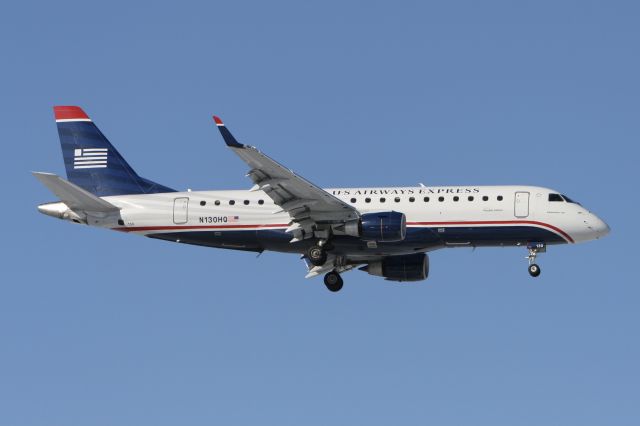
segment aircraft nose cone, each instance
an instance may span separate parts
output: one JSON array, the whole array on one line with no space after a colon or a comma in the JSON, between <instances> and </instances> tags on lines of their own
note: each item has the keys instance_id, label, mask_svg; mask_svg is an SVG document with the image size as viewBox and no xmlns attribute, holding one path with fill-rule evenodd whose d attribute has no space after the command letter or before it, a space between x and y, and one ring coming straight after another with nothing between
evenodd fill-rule
<instances>
[{"instance_id":1,"label":"aircraft nose cone","mask_svg":"<svg viewBox=\"0 0 640 426\"><path fill-rule=\"evenodd\" d=\"M589 222L590 222L591 227L597 235L597 239L603 237L610 233L610 227L601 219L595 215L592 215Z\"/></svg>"}]
</instances>

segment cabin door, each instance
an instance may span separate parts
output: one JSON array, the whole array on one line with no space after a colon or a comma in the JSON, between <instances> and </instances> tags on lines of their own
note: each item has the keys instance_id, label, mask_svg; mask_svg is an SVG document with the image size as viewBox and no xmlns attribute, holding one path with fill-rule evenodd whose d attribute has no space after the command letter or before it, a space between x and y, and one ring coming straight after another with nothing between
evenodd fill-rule
<instances>
[{"instance_id":1,"label":"cabin door","mask_svg":"<svg viewBox=\"0 0 640 426\"><path fill-rule=\"evenodd\" d=\"M529 202L530 192L516 192L515 195L514 213L515 217L522 218L526 218L529 214Z\"/></svg>"},{"instance_id":2,"label":"cabin door","mask_svg":"<svg viewBox=\"0 0 640 426\"><path fill-rule=\"evenodd\" d=\"M173 219L174 224L183 224L187 222L188 218L188 206L189 198L187 197L174 198Z\"/></svg>"}]
</instances>

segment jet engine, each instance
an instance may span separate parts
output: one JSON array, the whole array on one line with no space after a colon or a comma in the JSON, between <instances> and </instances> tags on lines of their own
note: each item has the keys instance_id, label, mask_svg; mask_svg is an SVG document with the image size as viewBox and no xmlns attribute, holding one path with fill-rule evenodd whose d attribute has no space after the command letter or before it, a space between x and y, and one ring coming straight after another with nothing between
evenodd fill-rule
<instances>
[{"instance_id":1,"label":"jet engine","mask_svg":"<svg viewBox=\"0 0 640 426\"><path fill-rule=\"evenodd\" d=\"M394 256L386 257L379 261L372 262L359 269L367 272L372 275L380 276L392 281L419 281L427 278L429 271L429 263L428 256L424 253L417 253L408 255Z\"/></svg>"},{"instance_id":2,"label":"jet engine","mask_svg":"<svg viewBox=\"0 0 640 426\"><path fill-rule=\"evenodd\" d=\"M363 214L359 220L349 222L335 229L348 235L362 238L363 240L381 242L395 242L404 240L406 233L406 217L403 213L392 211L387 212L371 213Z\"/></svg>"}]
</instances>

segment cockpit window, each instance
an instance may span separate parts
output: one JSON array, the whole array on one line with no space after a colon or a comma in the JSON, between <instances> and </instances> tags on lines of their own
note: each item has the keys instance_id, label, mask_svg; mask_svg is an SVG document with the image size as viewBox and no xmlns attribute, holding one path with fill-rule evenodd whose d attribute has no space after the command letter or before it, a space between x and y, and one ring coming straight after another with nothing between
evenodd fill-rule
<instances>
[{"instance_id":1,"label":"cockpit window","mask_svg":"<svg viewBox=\"0 0 640 426\"><path fill-rule=\"evenodd\" d=\"M562 196L566 202L571 203L578 204L580 204L575 201L571 199L565 195L563 194Z\"/></svg>"},{"instance_id":2,"label":"cockpit window","mask_svg":"<svg viewBox=\"0 0 640 426\"><path fill-rule=\"evenodd\" d=\"M548 197L548 201L553 202L562 202L564 201L561 195L556 193L550 193Z\"/></svg>"}]
</instances>

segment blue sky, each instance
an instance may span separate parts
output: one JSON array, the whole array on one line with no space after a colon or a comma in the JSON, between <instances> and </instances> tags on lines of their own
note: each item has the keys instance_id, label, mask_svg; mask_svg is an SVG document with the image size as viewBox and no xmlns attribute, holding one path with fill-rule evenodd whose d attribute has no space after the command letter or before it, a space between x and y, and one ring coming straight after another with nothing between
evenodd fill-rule
<instances>
[{"instance_id":1,"label":"blue sky","mask_svg":"<svg viewBox=\"0 0 640 426\"><path fill-rule=\"evenodd\" d=\"M640 75L640 8L636 2L254 2L92 3L62 2L10 2L0 14L2 120L5 241L1 248L4 274L0 286L0 423L10 425L176 425L472 424L477 425L636 425L640 422L637 257L637 206ZM358 272L346 274L343 292L330 295L320 280L303 280L305 269L296 256L268 253L261 256L173 244L67 224L38 214L35 205L54 199L29 173L32 169L65 174L51 106L58 104L82 105L139 174L178 189L249 188L245 165L225 148L210 117L217 112L241 142L251 143L321 186L535 184L560 189L607 220L613 231L604 241L552 248L539 258L543 273L536 281L527 275L523 249L450 250L432 253L429 280L401 286Z\"/></svg>"}]
</instances>

